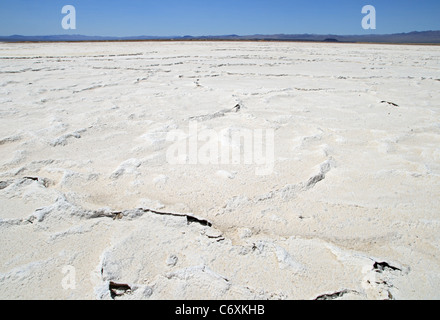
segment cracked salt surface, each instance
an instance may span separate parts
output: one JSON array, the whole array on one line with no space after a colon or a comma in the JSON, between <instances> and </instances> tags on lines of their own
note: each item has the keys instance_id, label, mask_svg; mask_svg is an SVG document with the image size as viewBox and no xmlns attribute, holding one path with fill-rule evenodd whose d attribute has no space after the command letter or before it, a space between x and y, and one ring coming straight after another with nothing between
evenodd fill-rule
<instances>
[{"instance_id":1,"label":"cracked salt surface","mask_svg":"<svg viewBox=\"0 0 440 320\"><path fill-rule=\"evenodd\" d=\"M438 47L299 43L136 43L1 44L0 65L2 98L0 102L0 279L2 299L205 299L440 299L439 228L440 169L438 162L440 137L438 80ZM275 130L273 173L263 176L255 175L256 165L243 163L179 165L167 163L168 132L187 129L190 121L197 121L199 130L215 130L224 145L233 146L228 136L238 129ZM74 267L75 289L65 289L65 265ZM427 62L423 67L416 62L421 59Z\"/></svg>"}]
</instances>

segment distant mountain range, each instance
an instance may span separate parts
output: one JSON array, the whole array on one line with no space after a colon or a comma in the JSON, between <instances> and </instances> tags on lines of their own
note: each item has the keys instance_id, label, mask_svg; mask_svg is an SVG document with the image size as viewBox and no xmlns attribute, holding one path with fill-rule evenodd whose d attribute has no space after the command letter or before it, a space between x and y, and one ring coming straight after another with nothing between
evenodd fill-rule
<instances>
[{"instance_id":1,"label":"distant mountain range","mask_svg":"<svg viewBox=\"0 0 440 320\"><path fill-rule=\"evenodd\" d=\"M243 36L237 35L203 36L170 36L166 37L150 36L117 37L105 36L66 35L30 36L15 35L7 36L0 36L0 42L57 42L98 41L141 41L145 40L180 41L234 41L304 41L327 42L351 42L374 43L402 43L415 44L419 43L434 44L440 44L440 31L429 31L417 32L378 35L374 34L362 35L337 35L329 34L325 35L311 34L282 34L264 35L260 34Z\"/></svg>"}]
</instances>

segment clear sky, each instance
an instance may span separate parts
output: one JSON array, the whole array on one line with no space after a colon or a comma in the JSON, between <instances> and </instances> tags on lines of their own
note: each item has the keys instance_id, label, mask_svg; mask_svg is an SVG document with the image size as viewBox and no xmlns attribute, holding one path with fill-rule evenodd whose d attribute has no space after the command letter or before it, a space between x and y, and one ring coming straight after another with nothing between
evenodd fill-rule
<instances>
[{"instance_id":1,"label":"clear sky","mask_svg":"<svg viewBox=\"0 0 440 320\"><path fill-rule=\"evenodd\" d=\"M75 34L109 36L129 36L150 35L154 36L211 35L236 34L240 35L259 34L297 34L304 33L327 34L356 34L377 33L381 34L433 30L440 30L440 0L256 0L90 0L0 0L0 35L42 35ZM373 5L377 9L377 30L364 30L361 25L363 16L361 10L364 5ZM61 10L64 5L73 5L76 10L76 30L64 30L61 25L63 17Z\"/></svg>"}]
</instances>

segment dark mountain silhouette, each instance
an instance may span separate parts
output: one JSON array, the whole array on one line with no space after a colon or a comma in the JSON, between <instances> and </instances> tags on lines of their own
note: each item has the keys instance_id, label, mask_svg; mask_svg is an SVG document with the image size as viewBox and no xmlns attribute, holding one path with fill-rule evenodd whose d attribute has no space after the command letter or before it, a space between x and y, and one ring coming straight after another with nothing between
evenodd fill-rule
<instances>
[{"instance_id":1,"label":"dark mountain silhouette","mask_svg":"<svg viewBox=\"0 0 440 320\"><path fill-rule=\"evenodd\" d=\"M225 41L239 40L244 41L308 41L331 42L352 42L375 43L403 43L414 44L418 43L435 44L440 44L440 31L424 31L420 32L414 31L415 32L391 34L343 35L338 35L328 34L324 35L312 34L282 34L264 35L260 34L252 35L244 35L242 36L233 34L229 35L207 36L193 36L189 35L183 36L169 36L165 37L153 36L141 36L123 37L101 36L69 35L26 36L18 35L4 36L0 36L0 42L47 42L68 41L72 42L79 41L131 41L154 40L194 41L210 40Z\"/></svg>"}]
</instances>

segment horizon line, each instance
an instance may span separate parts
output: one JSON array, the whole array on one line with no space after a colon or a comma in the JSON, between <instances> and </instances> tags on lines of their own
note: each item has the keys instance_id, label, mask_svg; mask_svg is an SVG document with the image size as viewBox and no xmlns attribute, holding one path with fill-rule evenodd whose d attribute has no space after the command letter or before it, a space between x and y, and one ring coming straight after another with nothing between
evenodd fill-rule
<instances>
[{"instance_id":1,"label":"horizon line","mask_svg":"<svg viewBox=\"0 0 440 320\"><path fill-rule=\"evenodd\" d=\"M165 36L143 34L139 35L126 35L122 36L108 35L100 35L76 34L68 34L70 33L56 34L26 35L20 34L0 35L0 37L39 37L62 36L78 36L91 37L122 38L145 37L168 38L172 38L179 37L177 38L190 37L196 38L205 37L223 37L225 36L230 37L234 36L236 37L259 36L296 36L300 35L319 36L341 36L339 37L356 36L360 37L365 36L376 36L395 35L410 34L415 33L436 32L440 32L440 30L423 30L419 31L415 30L413 31L405 32L383 33L353 34L322 33L271 33L263 34L265 33L245 34L237 34L233 33L225 34L211 35L213 34L201 35L163 35Z\"/></svg>"}]
</instances>

